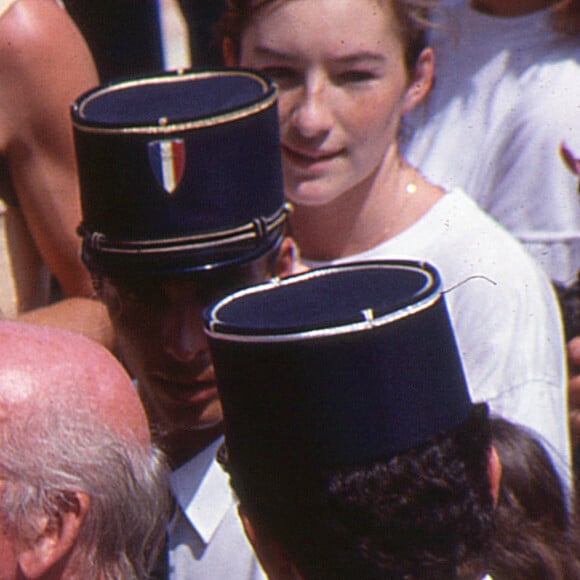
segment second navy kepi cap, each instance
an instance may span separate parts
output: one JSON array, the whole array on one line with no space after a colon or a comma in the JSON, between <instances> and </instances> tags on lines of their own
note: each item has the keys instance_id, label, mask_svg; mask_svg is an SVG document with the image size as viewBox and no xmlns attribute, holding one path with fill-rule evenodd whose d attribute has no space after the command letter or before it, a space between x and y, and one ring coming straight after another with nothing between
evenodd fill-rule
<instances>
[{"instance_id":1,"label":"second navy kepi cap","mask_svg":"<svg viewBox=\"0 0 580 580\"><path fill-rule=\"evenodd\" d=\"M470 414L471 400L438 271L428 263L392 260L335 265L240 290L224 298L205 311L204 318L225 419L226 442L231 465L272 474L280 464L301 468L306 465L330 467L349 466L388 459L431 441L433 437L458 427Z\"/></svg>"},{"instance_id":2,"label":"second navy kepi cap","mask_svg":"<svg viewBox=\"0 0 580 580\"><path fill-rule=\"evenodd\" d=\"M211 71L163 74L152 77L120 81L94 89L81 97L71 106L80 184L83 219L78 231L83 239L83 260L92 272L113 277L119 275L185 275L199 271L246 263L268 253L282 238L287 211L284 201L277 114L277 93L274 85L260 74L244 70L215 70Z\"/></svg>"}]
</instances>

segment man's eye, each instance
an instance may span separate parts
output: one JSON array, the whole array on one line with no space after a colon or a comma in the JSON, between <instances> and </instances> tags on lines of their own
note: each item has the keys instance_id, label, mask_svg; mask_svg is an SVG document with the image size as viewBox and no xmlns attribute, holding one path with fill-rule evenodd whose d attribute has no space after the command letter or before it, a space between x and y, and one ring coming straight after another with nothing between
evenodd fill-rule
<instances>
[{"instance_id":1,"label":"man's eye","mask_svg":"<svg viewBox=\"0 0 580 580\"><path fill-rule=\"evenodd\" d=\"M130 290L122 290L124 291L119 292L120 295L123 300L129 302L140 302L144 301L144 296L142 296L139 292Z\"/></svg>"},{"instance_id":2,"label":"man's eye","mask_svg":"<svg viewBox=\"0 0 580 580\"><path fill-rule=\"evenodd\" d=\"M124 302L130 303L136 305L160 305L164 303L165 299L163 291L158 288L150 288L145 286L140 288L125 288L119 289L119 295Z\"/></svg>"},{"instance_id":3,"label":"man's eye","mask_svg":"<svg viewBox=\"0 0 580 580\"><path fill-rule=\"evenodd\" d=\"M234 281L221 281L210 285L197 287L197 293L198 301L206 306L208 306L223 298L229 294L247 286L251 286L251 282L244 283L244 279L239 279Z\"/></svg>"}]
</instances>

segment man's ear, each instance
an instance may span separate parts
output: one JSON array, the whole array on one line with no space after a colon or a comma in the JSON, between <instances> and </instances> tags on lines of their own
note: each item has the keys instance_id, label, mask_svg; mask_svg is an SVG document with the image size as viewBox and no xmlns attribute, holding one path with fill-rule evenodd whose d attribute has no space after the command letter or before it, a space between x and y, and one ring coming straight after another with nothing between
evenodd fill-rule
<instances>
[{"instance_id":1,"label":"man's ear","mask_svg":"<svg viewBox=\"0 0 580 580\"><path fill-rule=\"evenodd\" d=\"M68 494L63 502L62 508L54 519L50 521L46 518L43 530L34 543L20 550L18 557L18 563L24 578L31 579L41 578L52 569L64 564L72 552L81 526L90 506L90 497L81 491Z\"/></svg>"},{"instance_id":2,"label":"man's ear","mask_svg":"<svg viewBox=\"0 0 580 580\"><path fill-rule=\"evenodd\" d=\"M309 270L300 260L300 253L297 245L293 238L287 235L282 241L276 263L276 277L283 278L293 274L297 274Z\"/></svg>"},{"instance_id":3,"label":"man's ear","mask_svg":"<svg viewBox=\"0 0 580 580\"><path fill-rule=\"evenodd\" d=\"M499 497L502 469L501 462L498 454L496 448L492 445L489 450L488 455L488 466L487 471L490 484L490 489L492 497L493 497L494 505L497 505Z\"/></svg>"},{"instance_id":4,"label":"man's ear","mask_svg":"<svg viewBox=\"0 0 580 580\"><path fill-rule=\"evenodd\" d=\"M224 37L222 44L222 51L224 64L228 67L232 68L238 66L238 56L237 51L235 45L233 41L230 37Z\"/></svg>"},{"instance_id":5,"label":"man's ear","mask_svg":"<svg viewBox=\"0 0 580 580\"><path fill-rule=\"evenodd\" d=\"M403 99L401 114L405 114L409 112L424 100L431 88L434 76L435 60L434 50L430 47L427 47L422 51L417 60L416 65L412 73L409 85Z\"/></svg>"},{"instance_id":6,"label":"man's ear","mask_svg":"<svg viewBox=\"0 0 580 580\"><path fill-rule=\"evenodd\" d=\"M275 539L255 525L242 506L240 505L238 509L239 516L242 522L245 533L264 571L270 580L302 580L302 577L288 558L285 552Z\"/></svg>"}]
</instances>

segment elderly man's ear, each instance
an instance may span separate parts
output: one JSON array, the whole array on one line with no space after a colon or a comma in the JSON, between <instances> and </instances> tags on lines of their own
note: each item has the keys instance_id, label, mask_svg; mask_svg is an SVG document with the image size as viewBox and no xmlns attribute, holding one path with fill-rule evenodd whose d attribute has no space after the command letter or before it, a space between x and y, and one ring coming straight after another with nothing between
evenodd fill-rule
<instances>
[{"instance_id":1,"label":"elderly man's ear","mask_svg":"<svg viewBox=\"0 0 580 580\"><path fill-rule=\"evenodd\" d=\"M42 532L32 544L21 549L18 555L18 562L23 578L30 579L42 578L50 572L58 572L57 576L64 572L70 563L70 557L73 551L78 534L90 506L90 497L82 492L67 493L57 516L51 519L44 517Z\"/></svg>"}]
</instances>

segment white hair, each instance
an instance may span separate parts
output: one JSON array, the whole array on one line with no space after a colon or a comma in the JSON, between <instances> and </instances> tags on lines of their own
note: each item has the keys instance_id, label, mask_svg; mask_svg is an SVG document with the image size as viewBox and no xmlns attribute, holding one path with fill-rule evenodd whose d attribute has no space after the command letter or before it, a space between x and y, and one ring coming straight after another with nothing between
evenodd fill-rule
<instances>
[{"instance_id":1,"label":"white hair","mask_svg":"<svg viewBox=\"0 0 580 580\"><path fill-rule=\"evenodd\" d=\"M72 404L74 413L56 402L52 404L44 402L22 416L11 416L0 422L0 521L6 530L20 542L30 545L39 535L47 522L57 524L60 513L70 508L75 492L83 492L90 496L90 507L79 531L77 547L83 574L89 578L122 579L126 580L147 578L149 569L161 546L168 512L167 470L164 456L157 448L141 442L129 435L122 435L107 426L101 418Z\"/></svg>"}]
</instances>

